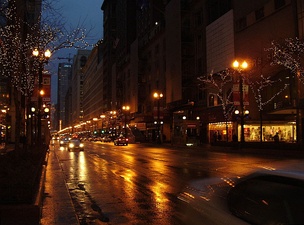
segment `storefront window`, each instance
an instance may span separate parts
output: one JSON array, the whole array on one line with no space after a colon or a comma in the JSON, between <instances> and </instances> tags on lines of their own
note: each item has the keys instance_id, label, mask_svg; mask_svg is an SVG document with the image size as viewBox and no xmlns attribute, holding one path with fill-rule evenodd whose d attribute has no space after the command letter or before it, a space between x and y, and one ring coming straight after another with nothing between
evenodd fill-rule
<instances>
[{"instance_id":1,"label":"storefront window","mask_svg":"<svg viewBox=\"0 0 304 225\"><path fill-rule=\"evenodd\" d=\"M278 140L284 142L295 142L296 140L296 128L295 123L279 124L281 123L275 124L263 124L262 131L262 141L265 142L274 141L274 136L277 134L279 138ZM245 141L260 141L260 126L258 125L245 125L244 127L244 131ZM240 132L241 128L239 124L238 129L238 133L240 137Z\"/></svg>"},{"instance_id":2,"label":"storefront window","mask_svg":"<svg viewBox=\"0 0 304 225\"><path fill-rule=\"evenodd\" d=\"M268 123L263 124L262 131L260 133L260 124L254 123L256 124L244 124L244 136L246 142L260 142L260 135L262 132L262 142L273 142L276 134L278 135L278 140L281 142L296 142L296 126L295 122L277 123ZM228 136L228 141L232 141L234 133L238 136L238 140L240 140L241 132L241 127L239 123L237 127L237 131L233 129L233 122L227 122L228 130L227 134L226 123L224 122L220 122L218 123L209 123L209 143L220 140L218 138L219 136L221 140L226 141Z\"/></svg>"},{"instance_id":3,"label":"storefront window","mask_svg":"<svg viewBox=\"0 0 304 225\"><path fill-rule=\"evenodd\" d=\"M228 123L223 122L220 122L216 123L210 123L209 126L209 141L210 143L216 141L226 141L228 136L228 141L232 141L233 131L233 126L232 122L226 122ZM228 134L227 131L227 127L228 129Z\"/></svg>"}]
</instances>

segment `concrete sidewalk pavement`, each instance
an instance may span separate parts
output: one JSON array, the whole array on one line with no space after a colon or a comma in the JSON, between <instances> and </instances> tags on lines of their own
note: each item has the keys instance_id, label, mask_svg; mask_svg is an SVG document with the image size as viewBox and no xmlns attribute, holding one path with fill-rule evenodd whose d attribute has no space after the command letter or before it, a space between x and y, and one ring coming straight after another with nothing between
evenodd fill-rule
<instances>
[{"instance_id":1,"label":"concrete sidewalk pavement","mask_svg":"<svg viewBox=\"0 0 304 225\"><path fill-rule=\"evenodd\" d=\"M41 224L44 225L79 225L79 222L77 218L71 198L69 194L68 188L65 181L64 175L55 151L53 146L50 146L50 150L47 165L46 171L45 188L45 194L43 202Z\"/></svg>"}]
</instances>

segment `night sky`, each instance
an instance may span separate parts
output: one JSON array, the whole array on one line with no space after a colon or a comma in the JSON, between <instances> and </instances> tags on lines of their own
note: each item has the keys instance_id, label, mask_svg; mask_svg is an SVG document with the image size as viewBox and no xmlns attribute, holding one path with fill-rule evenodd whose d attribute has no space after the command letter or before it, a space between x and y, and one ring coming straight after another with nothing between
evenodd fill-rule
<instances>
[{"instance_id":1,"label":"night sky","mask_svg":"<svg viewBox=\"0 0 304 225\"><path fill-rule=\"evenodd\" d=\"M95 44L99 40L103 38L103 17L101 7L103 0L65 0L63 1L57 1L56 4L60 8L62 9L63 17L65 18L67 27L77 27L78 24L82 24L90 30L89 36L87 40L91 44ZM68 59L57 60L58 57L65 58L73 57L77 51L76 49L63 49L58 51L53 55L48 68L51 72L52 78L52 94L51 99L52 103L56 103L57 99L57 80L58 78L57 73L58 63L64 62L68 62Z\"/></svg>"}]
</instances>

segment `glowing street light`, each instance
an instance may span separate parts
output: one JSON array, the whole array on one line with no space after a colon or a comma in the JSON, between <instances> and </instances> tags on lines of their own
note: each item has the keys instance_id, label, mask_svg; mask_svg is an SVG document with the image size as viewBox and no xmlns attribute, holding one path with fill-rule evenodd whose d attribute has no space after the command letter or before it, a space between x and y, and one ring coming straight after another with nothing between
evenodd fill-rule
<instances>
[{"instance_id":1,"label":"glowing street light","mask_svg":"<svg viewBox=\"0 0 304 225\"><path fill-rule=\"evenodd\" d=\"M240 103L240 111L236 110L235 113L236 114L240 116L241 122L241 143L245 142L244 131L244 117L246 116L244 110L244 104L243 87L243 77L242 72L248 68L248 64L245 60L241 63L236 60L232 63L233 68L238 71L239 75L239 85ZM247 110L249 114L249 112L247 109L246 112Z\"/></svg>"},{"instance_id":2,"label":"glowing street light","mask_svg":"<svg viewBox=\"0 0 304 225\"><path fill-rule=\"evenodd\" d=\"M129 112L130 108L130 106L122 106L122 110L124 111L124 116L125 122L124 120L125 124L124 128L125 132L125 137L127 137L127 113Z\"/></svg>"},{"instance_id":3,"label":"glowing street light","mask_svg":"<svg viewBox=\"0 0 304 225\"><path fill-rule=\"evenodd\" d=\"M160 92L154 92L153 96L157 101L157 124L156 122L157 126L157 140L160 145L162 141L162 136L160 126L160 99L163 98L163 94Z\"/></svg>"},{"instance_id":4,"label":"glowing street light","mask_svg":"<svg viewBox=\"0 0 304 225\"><path fill-rule=\"evenodd\" d=\"M45 63L47 64L49 59L51 56L51 51L49 50L45 50L44 52L40 52L37 48L35 48L32 53L32 54L39 64L38 83L38 110L38 132L37 136L38 140L38 146L40 150L42 146L42 137L41 133L42 127L42 114L41 110L42 106L42 94L44 94L43 90L42 89L42 82L43 64Z\"/></svg>"}]
</instances>

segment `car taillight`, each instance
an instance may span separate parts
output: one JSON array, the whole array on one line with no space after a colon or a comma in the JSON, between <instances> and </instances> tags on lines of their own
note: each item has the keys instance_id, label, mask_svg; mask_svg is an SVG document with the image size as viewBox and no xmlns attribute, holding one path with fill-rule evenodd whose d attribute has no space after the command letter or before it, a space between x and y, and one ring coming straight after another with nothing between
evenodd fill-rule
<instances>
[{"instance_id":1,"label":"car taillight","mask_svg":"<svg viewBox=\"0 0 304 225\"><path fill-rule=\"evenodd\" d=\"M128 141L128 138L126 138L126 141Z\"/></svg>"}]
</instances>

